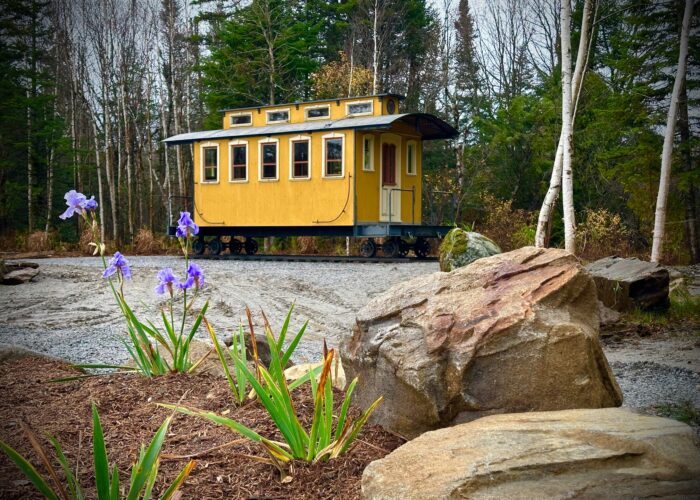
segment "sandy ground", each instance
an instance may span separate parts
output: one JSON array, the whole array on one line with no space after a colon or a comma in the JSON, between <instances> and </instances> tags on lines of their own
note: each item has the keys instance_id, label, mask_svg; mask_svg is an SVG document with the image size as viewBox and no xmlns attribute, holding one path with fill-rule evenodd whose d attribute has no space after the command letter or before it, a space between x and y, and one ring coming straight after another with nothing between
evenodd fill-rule
<instances>
[{"instance_id":1,"label":"sandy ground","mask_svg":"<svg viewBox=\"0 0 700 500\"><path fill-rule=\"evenodd\" d=\"M228 335L243 319L246 303L253 310L257 325L261 325L260 310L264 310L275 329L280 327L290 306L296 304L291 326L295 331L308 319L309 327L296 356L296 362L316 361L325 337L330 346L337 346L341 338L351 331L356 312L371 298L397 283L417 275L438 271L436 262L393 264L213 261L199 261L206 273L206 286L201 299L211 301L208 317L220 336ZM17 286L0 286L0 345L16 345L78 363L123 363L129 358L118 336L123 330L123 321L109 289L100 277L102 263L96 258L82 258L39 259L40 273L34 282ZM700 410L700 336L696 333L661 339L635 339L621 344L605 345L605 351L624 393L626 406L642 408L669 402L690 401ZM163 267L172 267L177 274L184 274L182 258L158 256L154 257L130 257L133 277L125 286L126 298L143 318L155 318L162 297L154 293L157 271ZM200 339L207 335L202 328Z\"/></svg>"}]
</instances>

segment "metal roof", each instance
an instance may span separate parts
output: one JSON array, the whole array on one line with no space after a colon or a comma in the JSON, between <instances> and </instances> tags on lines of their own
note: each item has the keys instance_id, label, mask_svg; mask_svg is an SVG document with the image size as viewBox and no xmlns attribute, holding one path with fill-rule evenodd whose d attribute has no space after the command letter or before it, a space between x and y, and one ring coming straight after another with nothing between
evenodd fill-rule
<instances>
[{"instance_id":1,"label":"metal roof","mask_svg":"<svg viewBox=\"0 0 700 500\"><path fill-rule=\"evenodd\" d=\"M330 103L336 101L360 100L377 97L381 99L385 97L394 97L399 99L399 101L405 100L405 96L397 93L383 93L379 94L375 94L347 97L339 97L313 100L309 101L300 101L283 103L271 105L272 104L263 104L232 108L225 108L218 110L222 112L257 109L267 109L283 107L298 106L305 104L312 104L324 102Z\"/></svg>"},{"instance_id":2,"label":"metal roof","mask_svg":"<svg viewBox=\"0 0 700 500\"><path fill-rule=\"evenodd\" d=\"M404 114L373 116L320 121L250 127L234 127L226 129L186 133L170 137L163 141L169 145L184 144L207 140L230 139L255 136L266 136L305 133L346 129L387 129L395 122L403 122L415 128L422 136L423 140L445 139L457 137L458 133L451 125L433 115L422 113L408 113Z\"/></svg>"}]
</instances>

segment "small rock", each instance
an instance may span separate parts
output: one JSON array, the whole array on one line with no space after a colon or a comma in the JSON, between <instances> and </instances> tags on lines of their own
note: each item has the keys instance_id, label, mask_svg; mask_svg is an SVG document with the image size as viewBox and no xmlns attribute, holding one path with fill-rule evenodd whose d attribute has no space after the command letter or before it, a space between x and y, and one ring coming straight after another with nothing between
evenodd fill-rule
<instances>
[{"instance_id":1,"label":"small rock","mask_svg":"<svg viewBox=\"0 0 700 500\"><path fill-rule=\"evenodd\" d=\"M2 277L2 284L7 285L17 285L26 283L34 279L38 275L39 271L38 269L28 267L11 271L6 274Z\"/></svg>"},{"instance_id":2,"label":"small rock","mask_svg":"<svg viewBox=\"0 0 700 500\"><path fill-rule=\"evenodd\" d=\"M621 313L609 308L599 300L598 303L598 310L600 325L601 327L608 326L612 325L619 322L622 316Z\"/></svg>"},{"instance_id":3,"label":"small rock","mask_svg":"<svg viewBox=\"0 0 700 500\"><path fill-rule=\"evenodd\" d=\"M485 236L475 232L468 232L459 228L454 228L448 232L440 246L440 271L449 272L466 265L478 259L501 253L501 249L491 240Z\"/></svg>"}]
</instances>

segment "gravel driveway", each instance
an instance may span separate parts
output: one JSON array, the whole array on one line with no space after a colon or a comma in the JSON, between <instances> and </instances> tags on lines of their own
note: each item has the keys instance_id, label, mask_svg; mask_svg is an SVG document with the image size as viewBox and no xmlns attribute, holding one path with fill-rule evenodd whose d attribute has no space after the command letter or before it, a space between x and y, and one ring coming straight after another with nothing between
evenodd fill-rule
<instances>
[{"instance_id":1,"label":"gravel driveway","mask_svg":"<svg viewBox=\"0 0 700 500\"><path fill-rule=\"evenodd\" d=\"M296 304L291 327L297 330L307 318L310 323L305 337L296 353L296 362L317 360L324 337L330 346L337 346L341 338L351 332L356 311L372 298L394 284L418 275L438 271L436 262L418 262L393 264L273 262L204 260L199 262L207 274L203 298L211 301L208 317L220 336L228 334L244 319L244 308L247 303L253 310L257 325L261 326L260 309L264 310L275 329L279 328L291 303ZM22 286L0 286L0 345L16 345L78 363L123 363L129 358L118 338L124 324L109 290L101 278L101 262L96 258L37 259L41 271L36 280ZM658 404L689 400L700 410L700 345L698 335L685 338L642 341L620 346L604 346L625 397L625 406L644 408ZM154 293L157 270L171 266L177 275L182 274L183 260L177 256L129 257L134 278L125 285L126 300L144 317L154 318L163 297ZM206 339L205 331L200 331L200 337Z\"/></svg>"}]
</instances>

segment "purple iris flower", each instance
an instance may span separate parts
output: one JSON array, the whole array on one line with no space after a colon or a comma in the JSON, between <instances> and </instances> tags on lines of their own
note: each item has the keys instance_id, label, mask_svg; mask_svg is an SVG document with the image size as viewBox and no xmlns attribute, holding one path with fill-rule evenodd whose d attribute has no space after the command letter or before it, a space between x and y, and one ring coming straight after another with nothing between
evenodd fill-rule
<instances>
[{"instance_id":1,"label":"purple iris flower","mask_svg":"<svg viewBox=\"0 0 700 500\"><path fill-rule=\"evenodd\" d=\"M84 208L87 210L95 210L98 206L98 204L93 194L91 198L85 201Z\"/></svg>"},{"instance_id":2,"label":"purple iris flower","mask_svg":"<svg viewBox=\"0 0 700 500\"><path fill-rule=\"evenodd\" d=\"M158 272L157 276L159 280L159 284L155 288L155 292L162 295L168 292L172 295L174 285L179 287L179 283L177 279L170 268L164 268Z\"/></svg>"},{"instance_id":3,"label":"purple iris flower","mask_svg":"<svg viewBox=\"0 0 700 500\"><path fill-rule=\"evenodd\" d=\"M116 251L113 258L109 262L109 266L105 270L102 276L104 278L110 277L118 271L123 277L128 279L131 278L131 273L128 262L124 256L120 252Z\"/></svg>"},{"instance_id":4,"label":"purple iris flower","mask_svg":"<svg viewBox=\"0 0 700 500\"><path fill-rule=\"evenodd\" d=\"M186 290L192 288L192 287L195 283L195 279L191 276L187 276L189 277L183 282L178 282L176 285L178 289L182 290Z\"/></svg>"},{"instance_id":5,"label":"purple iris flower","mask_svg":"<svg viewBox=\"0 0 700 500\"><path fill-rule=\"evenodd\" d=\"M78 214L82 214L87 200L85 195L74 190L69 190L64 196L64 198L68 207L64 213L58 216L64 220L73 216L77 212Z\"/></svg>"},{"instance_id":6,"label":"purple iris flower","mask_svg":"<svg viewBox=\"0 0 700 500\"><path fill-rule=\"evenodd\" d=\"M204 288L204 273L202 269L198 265L194 263L190 263L187 270L188 280L191 278L194 282L196 288Z\"/></svg>"},{"instance_id":7,"label":"purple iris flower","mask_svg":"<svg viewBox=\"0 0 700 500\"><path fill-rule=\"evenodd\" d=\"M176 237L187 237L191 235L196 235L199 231L198 225L194 223L188 211L181 212L178 222L178 227L176 231Z\"/></svg>"}]
</instances>

